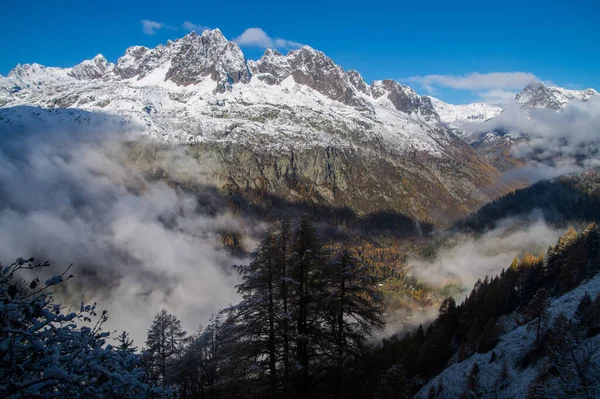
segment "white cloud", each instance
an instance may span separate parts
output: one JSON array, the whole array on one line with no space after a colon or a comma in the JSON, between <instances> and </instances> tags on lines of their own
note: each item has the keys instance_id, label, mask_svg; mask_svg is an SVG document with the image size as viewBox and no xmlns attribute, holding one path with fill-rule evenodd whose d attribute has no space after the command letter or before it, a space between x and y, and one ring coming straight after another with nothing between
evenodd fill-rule
<instances>
[{"instance_id":1,"label":"white cloud","mask_svg":"<svg viewBox=\"0 0 600 399\"><path fill-rule=\"evenodd\" d=\"M529 215L507 218L498 222L496 227L479 236L456 234L448 238L448 243L452 244L441 247L434 261L427 261L419 259L410 259L411 271L417 279L435 286L442 286L448 283L458 283L466 288L473 286L478 279L486 276L493 276L509 266L512 260L525 252L534 253L545 250L560 237L561 231L548 226L538 211ZM457 296L457 300L463 299Z\"/></svg>"},{"instance_id":2,"label":"white cloud","mask_svg":"<svg viewBox=\"0 0 600 399\"><path fill-rule=\"evenodd\" d=\"M165 24L158 22L145 19L141 21L143 32L148 35L153 35L157 33L157 31L165 26Z\"/></svg>"},{"instance_id":3,"label":"white cloud","mask_svg":"<svg viewBox=\"0 0 600 399\"><path fill-rule=\"evenodd\" d=\"M474 138L491 131L499 131L514 137L520 137L525 139L511 148L511 155L520 159L531 162L528 167L507 173L507 178L526 178L531 182L556 176L566 173L577 172L600 166L600 98L593 98L585 102L575 100L568 104L563 111L559 112L546 108L526 110L521 109L516 103L510 104L500 115L485 122L466 126Z\"/></svg>"},{"instance_id":4,"label":"white cloud","mask_svg":"<svg viewBox=\"0 0 600 399\"><path fill-rule=\"evenodd\" d=\"M0 232L0 259L3 263L19 256L32 256L41 261L49 260L54 265L47 273L62 272L67 264L74 263L72 271L76 277L65 286L58 299L65 305L98 302L100 309L108 309L109 316L105 331L125 329L132 334L138 346L143 345L147 329L156 313L163 308L178 316L188 332L194 332L199 323L206 323L211 314L238 300L234 287L238 280L230 265L247 262L221 246L221 232L227 231L252 240L243 246L250 249L264 226L258 221L236 216L226 211L224 200L210 190L195 190L192 194L159 181L144 178L151 175L143 168L138 170L127 159L127 142L122 134L91 132L87 129L61 125L61 131L25 132L9 139L7 134L0 134L0 222L3 227ZM169 148L161 147L165 158L156 167L178 174L173 181L189 181L187 177L203 175L203 167L180 148L174 146ZM156 149L154 142L140 143ZM104 126L108 130L114 130L110 123ZM214 214L213 209L223 210Z\"/></svg>"},{"instance_id":5,"label":"white cloud","mask_svg":"<svg viewBox=\"0 0 600 399\"><path fill-rule=\"evenodd\" d=\"M194 31L198 33L200 33L206 30L207 30L211 29L207 26L206 26L195 24L189 21L184 21L182 25L182 29L189 31Z\"/></svg>"},{"instance_id":6,"label":"white cloud","mask_svg":"<svg viewBox=\"0 0 600 399\"><path fill-rule=\"evenodd\" d=\"M262 29L254 27L246 29L241 35L233 40L238 44L244 46L252 46L264 48L283 48L285 49L302 47L301 43L279 38L272 38Z\"/></svg>"},{"instance_id":7,"label":"white cloud","mask_svg":"<svg viewBox=\"0 0 600 399\"><path fill-rule=\"evenodd\" d=\"M505 105L510 103L514 101L515 97L518 92L514 91L499 89L494 89L490 90L484 91L475 94L482 100L480 101L490 104Z\"/></svg>"},{"instance_id":8,"label":"white cloud","mask_svg":"<svg viewBox=\"0 0 600 399\"><path fill-rule=\"evenodd\" d=\"M148 35L153 35L155 34L161 29L175 30L179 30L179 28L175 26L170 25L160 22L148 20L144 19L145 20L141 20L142 28L143 32Z\"/></svg>"},{"instance_id":9,"label":"white cloud","mask_svg":"<svg viewBox=\"0 0 600 399\"><path fill-rule=\"evenodd\" d=\"M444 87L462 90L479 90L502 89L521 89L531 83L539 80L534 74L527 72L502 72L482 73L474 72L466 75L436 75L416 76L408 78L409 81L417 83L424 87L426 90L434 92L436 87Z\"/></svg>"}]
</instances>

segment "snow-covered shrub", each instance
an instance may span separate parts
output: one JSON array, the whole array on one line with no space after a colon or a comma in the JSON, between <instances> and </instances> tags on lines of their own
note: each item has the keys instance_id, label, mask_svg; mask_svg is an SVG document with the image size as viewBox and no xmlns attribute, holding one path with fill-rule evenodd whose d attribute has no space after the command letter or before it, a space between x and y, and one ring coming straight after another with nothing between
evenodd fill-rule
<instances>
[{"instance_id":1,"label":"snow-covered shrub","mask_svg":"<svg viewBox=\"0 0 600 399\"><path fill-rule=\"evenodd\" d=\"M18 278L19 272L47 267L49 263L35 264L33 259L26 260L19 257L15 263L0 268L0 398L165 398L173 396L169 390L153 386L147 382L140 365L139 355L127 348L117 348L107 344L108 332L102 331L102 324L107 320L107 311L96 314L96 305L82 305L76 312L55 303L51 291L52 287L72 277L65 273L42 282L37 278L27 282Z\"/></svg>"}]
</instances>

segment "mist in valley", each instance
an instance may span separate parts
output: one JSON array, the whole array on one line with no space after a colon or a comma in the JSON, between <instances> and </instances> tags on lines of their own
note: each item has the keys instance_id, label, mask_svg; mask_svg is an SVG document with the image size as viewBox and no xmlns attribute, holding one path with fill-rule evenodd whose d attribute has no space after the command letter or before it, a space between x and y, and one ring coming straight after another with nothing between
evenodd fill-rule
<instances>
[{"instance_id":1,"label":"mist in valley","mask_svg":"<svg viewBox=\"0 0 600 399\"><path fill-rule=\"evenodd\" d=\"M5 265L20 256L52 261L52 273L61 272L73 262L72 271L76 278L63 286L65 291L57 293L65 304L98 303L100 308L109 310L108 330L129 331L139 347L143 346L147 329L156 313L164 308L179 317L188 333L195 332L215 312L239 300L234 288L238 278L231 266L249 261L246 254L256 246L267 224L244 214L233 214L213 191L205 188L215 181L209 165L202 165L185 151L185 147L147 141L131 132L75 129L66 132L22 133L16 136L3 135L0 141L0 187L1 195L0 222L3 226L0 242L0 258ZM496 228L478 236L456 233L441 233L445 238L434 259L424 260L414 256L409 259L409 273L425 284L436 289L448 284L457 284L467 290L480 278L496 274L509 266L513 258L527 251L544 251L560 237L561 231L547 225L536 213L522 218L503 220ZM384 335L413 328L437 316L437 305L430 308L390 312ZM224 246L222 236L226 231L240 238L241 251L232 251Z\"/></svg>"},{"instance_id":2,"label":"mist in valley","mask_svg":"<svg viewBox=\"0 0 600 399\"><path fill-rule=\"evenodd\" d=\"M243 251L232 251L223 246L222 233L231 233L241 237L241 246L251 251L264 227L260 222L247 220L224 209L215 209L220 200L206 192L195 195L156 179L149 179L150 172L141 170L129 160L127 149L128 136L123 134L74 132L66 133L51 132L16 136L3 135L0 142L0 258L3 264L8 264L18 257L34 257L40 261L50 260L52 266L48 273L60 273L72 263L71 271L76 277L62 286L65 291L57 294L62 303L78 307L80 302L90 303L97 302L100 309L108 309L109 318L105 329L130 332L139 347L143 346L147 330L155 314L163 308L180 317L187 332L192 333L215 312L238 299L234 287L238 279L231 266L247 261ZM181 148L164 146L165 162L153 166L177 170L177 175L193 174L199 170L197 162L186 157Z\"/></svg>"}]
</instances>

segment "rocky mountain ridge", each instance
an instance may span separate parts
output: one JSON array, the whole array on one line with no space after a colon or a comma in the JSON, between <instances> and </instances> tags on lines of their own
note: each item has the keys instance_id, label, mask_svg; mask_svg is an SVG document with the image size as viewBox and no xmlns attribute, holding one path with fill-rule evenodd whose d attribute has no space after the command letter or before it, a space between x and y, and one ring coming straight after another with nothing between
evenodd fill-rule
<instances>
[{"instance_id":1,"label":"rocky mountain ridge","mask_svg":"<svg viewBox=\"0 0 600 399\"><path fill-rule=\"evenodd\" d=\"M596 90L589 88L582 90L573 90L565 89L560 87L548 86L541 82L536 82L525 87L521 92L517 94L515 100L523 109L542 108L547 108L557 110L563 110L567 104L574 100L583 101L587 101L595 97L599 94Z\"/></svg>"},{"instance_id":2,"label":"rocky mountain ridge","mask_svg":"<svg viewBox=\"0 0 600 399\"><path fill-rule=\"evenodd\" d=\"M417 220L440 224L463 215L509 188L495 185L499 172L477 156L471 148L450 131L434 107L439 103L393 80L375 81L369 86L357 71L346 71L323 53L306 46L284 55L270 49L257 61L248 61L237 44L229 40L217 29L198 34L192 33L154 49L138 46L130 47L114 65L100 55L71 68L44 67L38 64L20 65L0 80L0 131L14 132L44 129L48 130L106 128L118 131L132 131L164 141L181 144L205 167L204 182L227 190L268 192L292 200L307 200L334 206L349 206L360 214L389 209ZM482 189L494 185L493 190Z\"/></svg>"}]
</instances>

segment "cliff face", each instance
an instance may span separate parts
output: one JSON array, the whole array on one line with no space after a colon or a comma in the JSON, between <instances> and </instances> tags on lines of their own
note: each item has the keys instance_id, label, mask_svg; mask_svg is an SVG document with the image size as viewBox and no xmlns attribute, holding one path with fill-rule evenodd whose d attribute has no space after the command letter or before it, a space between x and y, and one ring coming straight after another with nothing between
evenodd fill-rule
<instances>
[{"instance_id":1,"label":"cliff face","mask_svg":"<svg viewBox=\"0 0 600 399\"><path fill-rule=\"evenodd\" d=\"M184 184L207 184L225 192L244 195L251 194L256 201L256 194L273 195L293 203L307 201L324 206L352 208L359 216L386 210L404 215L412 219L443 227L481 205L492 197L503 193L502 188L495 192L485 191L477 188L492 186L497 175L496 171L470 152L467 146L460 162L451 159L443 162L434 157L417 153L399 157L383 153L376 156L371 152L347 148L317 147L290 151L286 153L266 153L250 147L233 143L207 143L186 146L186 155L194 159L197 163L192 174L175 171L169 167L168 150L146 142L133 143L130 155L135 167L153 174L157 170L167 170L168 179ZM471 158L467 160L469 167L465 167L465 154ZM475 169L486 173L474 173Z\"/></svg>"}]
</instances>

